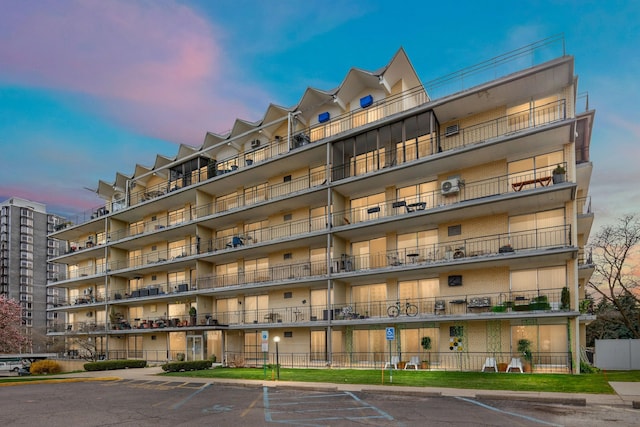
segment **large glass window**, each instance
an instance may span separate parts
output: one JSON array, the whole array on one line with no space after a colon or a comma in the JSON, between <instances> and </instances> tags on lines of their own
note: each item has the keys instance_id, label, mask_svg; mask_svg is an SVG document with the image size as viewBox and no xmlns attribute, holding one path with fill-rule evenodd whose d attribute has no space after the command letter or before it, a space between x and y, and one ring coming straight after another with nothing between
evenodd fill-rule
<instances>
[{"instance_id":1,"label":"large glass window","mask_svg":"<svg viewBox=\"0 0 640 427\"><path fill-rule=\"evenodd\" d=\"M386 284L374 284L370 285L354 286L351 291L352 295L351 305L355 313L360 315L378 317L383 315L387 309L385 301L387 300L386 289Z\"/></svg>"},{"instance_id":2,"label":"large glass window","mask_svg":"<svg viewBox=\"0 0 640 427\"><path fill-rule=\"evenodd\" d=\"M564 158L562 150L511 162L508 164L509 184L510 191L518 191L543 186L547 186L551 184L551 178L553 169L559 164L564 163Z\"/></svg>"},{"instance_id":3,"label":"large glass window","mask_svg":"<svg viewBox=\"0 0 640 427\"><path fill-rule=\"evenodd\" d=\"M386 265L387 260L385 255L386 245L386 238L380 238L359 242L354 242L352 245L352 262L355 263L351 267L357 270L369 269L370 268L378 268Z\"/></svg>"},{"instance_id":4,"label":"large glass window","mask_svg":"<svg viewBox=\"0 0 640 427\"><path fill-rule=\"evenodd\" d=\"M435 252L437 248L438 238L438 234L437 230L426 230L418 232L397 235L398 262L403 263L408 263L435 259Z\"/></svg>"},{"instance_id":5,"label":"large glass window","mask_svg":"<svg viewBox=\"0 0 640 427\"><path fill-rule=\"evenodd\" d=\"M248 260L244 261L244 277L246 283L257 282L261 282L269 280L269 258L258 258L260 259Z\"/></svg>"},{"instance_id":6,"label":"large glass window","mask_svg":"<svg viewBox=\"0 0 640 427\"><path fill-rule=\"evenodd\" d=\"M564 226L565 222L564 209L558 209L547 211L509 217L510 244L516 249L528 249L560 246L568 244L568 230Z\"/></svg>"},{"instance_id":7,"label":"large glass window","mask_svg":"<svg viewBox=\"0 0 640 427\"><path fill-rule=\"evenodd\" d=\"M269 299L268 295L255 295L253 296L246 296L244 299L244 319L245 323L256 323L261 320L268 311L269 307Z\"/></svg>"},{"instance_id":8,"label":"large glass window","mask_svg":"<svg viewBox=\"0 0 640 427\"><path fill-rule=\"evenodd\" d=\"M350 220L352 223L371 220L379 217L384 214L382 209L375 209L385 202L385 197L384 192L354 199L351 200L351 218Z\"/></svg>"},{"instance_id":9,"label":"large glass window","mask_svg":"<svg viewBox=\"0 0 640 427\"><path fill-rule=\"evenodd\" d=\"M388 345L385 336L385 329L379 330L353 330L353 351L358 359L371 361L372 359L376 361L381 361L388 357Z\"/></svg>"},{"instance_id":10,"label":"large glass window","mask_svg":"<svg viewBox=\"0 0 640 427\"><path fill-rule=\"evenodd\" d=\"M234 262L235 263L224 264L216 266L216 280L218 286L227 286L234 285L238 284L238 265Z\"/></svg>"}]
</instances>

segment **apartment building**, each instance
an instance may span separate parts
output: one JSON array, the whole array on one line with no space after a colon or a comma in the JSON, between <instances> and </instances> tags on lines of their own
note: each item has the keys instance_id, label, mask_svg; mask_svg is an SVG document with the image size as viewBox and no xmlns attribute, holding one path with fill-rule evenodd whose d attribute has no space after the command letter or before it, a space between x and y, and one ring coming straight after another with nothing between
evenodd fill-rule
<instances>
[{"instance_id":1,"label":"apartment building","mask_svg":"<svg viewBox=\"0 0 640 427\"><path fill-rule=\"evenodd\" d=\"M56 223L60 221L57 215L47 213L45 205L17 197L12 197L0 203L0 293L19 302L22 308L22 322L26 335L31 338L32 347L24 350L30 352L41 352L48 351L49 340L46 336L48 322L56 322L59 313L53 311L47 312L48 304L55 298L56 288L47 288L48 279L54 278L58 265L47 264L47 259L58 255L58 241L48 238L48 233L52 232Z\"/></svg>"},{"instance_id":2,"label":"apartment building","mask_svg":"<svg viewBox=\"0 0 640 427\"><path fill-rule=\"evenodd\" d=\"M335 90L307 89L295 107L270 106L259 122L236 121L231 131L223 135L208 132L201 147L180 146L174 158L157 155L151 166L133 165L133 174L117 173L113 182L99 182L97 192L106 202L75 224L59 227L51 236L66 242L66 252L53 260L61 271L48 285L60 295L58 306L49 310L63 319L49 333L68 338L71 351L79 339L91 339L108 358L137 357L153 361L216 357L227 364L261 366L265 357L273 360L277 335L281 365L292 366L383 367L386 362L428 362L429 369L532 369L539 372L578 372L585 323L591 319L579 311L585 284L593 269L583 255L592 222L588 192L592 167L589 148L594 111L580 109L573 57L563 51L549 59L521 66L520 59L535 57L550 44L546 41L498 57L490 64L515 67L497 77L497 68L490 69L492 77L435 98L444 83L478 80L477 65L423 85L403 48L386 65L375 72L352 68ZM428 353L421 345L424 336L431 338ZM522 339L530 344L524 352Z\"/></svg>"}]
</instances>

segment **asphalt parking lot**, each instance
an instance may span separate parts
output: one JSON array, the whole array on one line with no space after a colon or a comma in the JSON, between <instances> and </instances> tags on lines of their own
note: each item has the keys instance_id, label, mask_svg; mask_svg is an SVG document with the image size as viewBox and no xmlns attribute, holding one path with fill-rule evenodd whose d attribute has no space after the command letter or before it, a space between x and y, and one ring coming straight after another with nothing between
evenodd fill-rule
<instances>
[{"instance_id":1,"label":"asphalt parking lot","mask_svg":"<svg viewBox=\"0 0 640 427\"><path fill-rule=\"evenodd\" d=\"M480 401L476 399L368 391L354 391L284 387L247 386L184 381L174 378L145 380L125 379L29 384L0 387L0 426L103 426L107 425L128 426L263 426L279 424L302 426L448 426L456 425L491 426L587 426L611 423L617 426L637 426L638 411L628 408L612 408L599 405L582 407L566 405L534 403L524 401L490 400Z\"/></svg>"}]
</instances>

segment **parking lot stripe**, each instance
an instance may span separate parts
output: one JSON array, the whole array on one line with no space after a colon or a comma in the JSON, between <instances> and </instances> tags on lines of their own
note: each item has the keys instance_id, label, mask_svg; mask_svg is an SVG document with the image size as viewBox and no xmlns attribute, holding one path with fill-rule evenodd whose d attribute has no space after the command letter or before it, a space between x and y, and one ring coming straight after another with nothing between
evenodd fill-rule
<instances>
[{"instance_id":1,"label":"parking lot stripe","mask_svg":"<svg viewBox=\"0 0 640 427\"><path fill-rule=\"evenodd\" d=\"M269 397L269 387L263 387L263 398L266 422L274 422L286 424L293 424L303 426L323 426L327 424L317 424L323 422L339 420L347 420L354 421L383 419L387 421L395 420L392 416L360 399L351 392L345 392L325 394L321 394L299 397L301 396L290 397L286 396ZM295 407L305 405L304 399L326 399L326 401L314 400L314 404L324 403L327 404L335 403L336 399L342 398L347 397L351 397L353 404L349 406L348 401L341 399L341 404L347 404L343 407L332 407L330 411L334 415L322 417L312 415L312 414L327 413L327 408L299 409L292 411L277 410L276 408ZM364 411L372 411L373 415L349 415L350 412L357 411L361 412ZM279 415L285 416L287 414L295 414L301 417L288 419L284 418L278 418Z\"/></svg>"},{"instance_id":2,"label":"parking lot stripe","mask_svg":"<svg viewBox=\"0 0 640 427\"><path fill-rule=\"evenodd\" d=\"M202 387L189 395L183 399L179 402L171 406L171 409L177 409L194 397L211 386L211 383L207 383L204 387Z\"/></svg>"},{"instance_id":3,"label":"parking lot stripe","mask_svg":"<svg viewBox=\"0 0 640 427\"><path fill-rule=\"evenodd\" d=\"M456 397L456 399L465 401L466 402L474 404L493 411L525 419L530 421L549 426L558 427L564 427L558 424L548 422L525 415L507 411L502 410L471 399L466 398L462 397Z\"/></svg>"}]
</instances>

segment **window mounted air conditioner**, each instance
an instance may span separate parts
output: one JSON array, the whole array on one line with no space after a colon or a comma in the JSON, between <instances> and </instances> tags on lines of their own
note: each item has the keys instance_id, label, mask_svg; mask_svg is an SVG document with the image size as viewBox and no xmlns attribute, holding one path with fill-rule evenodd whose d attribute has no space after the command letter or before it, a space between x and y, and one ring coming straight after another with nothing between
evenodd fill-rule
<instances>
[{"instance_id":1,"label":"window mounted air conditioner","mask_svg":"<svg viewBox=\"0 0 640 427\"><path fill-rule=\"evenodd\" d=\"M251 146L252 148L256 148L260 146L261 143L259 139L256 139L251 141Z\"/></svg>"},{"instance_id":2,"label":"window mounted air conditioner","mask_svg":"<svg viewBox=\"0 0 640 427\"><path fill-rule=\"evenodd\" d=\"M459 133L459 126L458 124L454 124L454 125L447 126L445 130L445 137L447 137L455 135Z\"/></svg>"},{"instance_id":3,"label":"window mounted air conditioner","mask_svg":"<svg viewBox=\"0 0 640 427\"><path fill-rule=\"evenodd\" d=\"M455 179L451 179L443 181L441 184L441 193L444 195L448 195L457 194L460 190L460 180L456 178Z\"/></svg>"}]
</instances>

